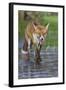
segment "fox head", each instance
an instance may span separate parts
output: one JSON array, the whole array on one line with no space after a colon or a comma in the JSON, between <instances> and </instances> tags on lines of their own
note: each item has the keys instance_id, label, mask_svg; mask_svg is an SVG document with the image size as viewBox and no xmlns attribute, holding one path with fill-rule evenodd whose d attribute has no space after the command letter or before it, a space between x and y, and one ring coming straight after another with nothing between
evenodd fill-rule
<instances>
[{"instance_id":1,"label":"fox head","mask_svg":"<svg viewBox=\"0 0 66 90\"><path fill-rule=\"evenodd\" d=\"M42 45L45 39L48 32L48 30L49 24L45 25L47 26L37 25L33 24L34 29L33 36L34 43L38 45L38 44Z\"/></svg>"}]
</instances>

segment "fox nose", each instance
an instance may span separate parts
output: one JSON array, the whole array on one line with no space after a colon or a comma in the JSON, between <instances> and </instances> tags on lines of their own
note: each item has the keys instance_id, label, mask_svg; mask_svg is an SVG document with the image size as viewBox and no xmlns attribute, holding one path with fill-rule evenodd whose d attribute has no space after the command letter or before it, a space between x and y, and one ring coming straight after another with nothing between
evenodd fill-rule
<instances>
[{"instance_id":1,"label":"fox nose","mask_svg":"<svg viewBox=\"0 0 66 90\"><path fill-rule=\"evenodd\" d=\"M41 36L40 39L41 43L44 39L43 36Z\"/></svg>"},{"instance_id":2,"label":"fox nose","mask_svg":"<svg viewBox=\"0 0 66 90\"><path fill-rule=\"evenodd\" d=\"M43 41L43 38L40 38L40 41Z\"/></svg>"},{"instance_id":3,"label":"fox nose","mask_svg":"<svg viewBox=\"0 0 66 90\"><path fill-rule=\"evenodd\" d=\"M43 38L40 39L43 41Z\"/></svg>"}]
</instances>

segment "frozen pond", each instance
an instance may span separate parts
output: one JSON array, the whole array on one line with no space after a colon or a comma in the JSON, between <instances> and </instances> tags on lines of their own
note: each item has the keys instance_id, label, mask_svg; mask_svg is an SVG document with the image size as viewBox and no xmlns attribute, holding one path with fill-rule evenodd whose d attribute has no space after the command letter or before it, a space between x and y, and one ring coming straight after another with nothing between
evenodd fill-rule
<instances>
[{"instance_id":1,"label":"frozen pond","mask_svg":"<svg viewBox=\"0 0 66 90\"><path fill-rule=\"evenodd\" d=\"M30 61L26 62L23 60L21 51L22 47L22 41L19 41L19 53L18 68L18 78L21 79L36 78L43 78L54 77L58 77L58 48L56 47L49 47L45 49L42 49L40 55L41 53L41 60L42 58L40 65L35 65L34 56L34 52L35 51L31 50L30 59Z\"/></svg>"}]
</instances>

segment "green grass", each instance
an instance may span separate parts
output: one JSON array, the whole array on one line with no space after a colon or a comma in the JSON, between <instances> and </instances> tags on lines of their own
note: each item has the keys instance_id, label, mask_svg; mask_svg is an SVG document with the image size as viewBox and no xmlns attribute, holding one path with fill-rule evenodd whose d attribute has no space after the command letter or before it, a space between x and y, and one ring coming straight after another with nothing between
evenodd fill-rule
<instances>
[{"instance_id":1,"label":"green grass","mask_svg":"<svg viewBox=\"0 0 66 90\"><path fill-rule=\"evenodd\" d=\"M43 23L45 24L49 23L49 24L48 37L47 35L45 46L58 46L58 16L44 16L43 19Z\"/></svg>"},{"instance_id":2,"label":"green grass","mask_svg":"<svg viewBox=\"0 0 66 90\"><path fill-rule=\"evenodd\" d=\"M22 38L24 37L24 33L27 25L27 22L23 20L21 20L20 18L18 27L19 31L19 37Z\"/></svg>"},{"instance_id":3,"label":"green grass","mask_svg":"<svg viewBox=\"0 0 66 90\"><path fill-rule=\"evenodd\" d=\"M46 25L48 23L49 23L49 27L48 34L47 36L45 46L44 44L45 47L50 46L58 46L58 16L57 15L53 15L49 16L45 15L41 17L40 20L41 24ZM27 25L28 23L28 21L22 20L20 18L19 22L19 26L18 24L19 30L19 38L23 38L24 37L24 33Z\"/></svg>"}]
</instances>

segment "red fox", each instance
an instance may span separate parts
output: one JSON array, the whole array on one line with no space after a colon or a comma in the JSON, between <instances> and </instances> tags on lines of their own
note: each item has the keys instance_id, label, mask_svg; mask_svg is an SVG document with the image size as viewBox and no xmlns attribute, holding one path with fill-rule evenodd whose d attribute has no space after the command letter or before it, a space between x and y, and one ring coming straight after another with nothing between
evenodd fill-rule
<instances>
[{"instance_id":1,"label":"red fox","mask_svg":"<svg viewBox=\"0 0 66 90\"><path fill-rule=\"evenodd\" d=\"M42 46L44 42L48 32L48 28L49 24L48 24L45 26L39 24L35 22L32 22L28 24L26 29L25 32L25 40L24 41L22 53L26 55L26 54L30 53L30 49L31 47L35 47L35 61L38 65L39 64L41 59L40 56L40 51Z\"/></svg>"}]
</instances>

